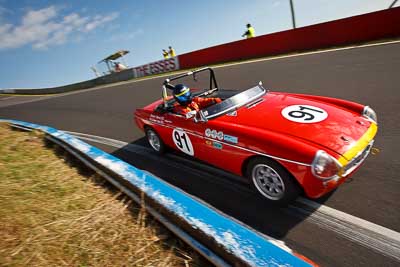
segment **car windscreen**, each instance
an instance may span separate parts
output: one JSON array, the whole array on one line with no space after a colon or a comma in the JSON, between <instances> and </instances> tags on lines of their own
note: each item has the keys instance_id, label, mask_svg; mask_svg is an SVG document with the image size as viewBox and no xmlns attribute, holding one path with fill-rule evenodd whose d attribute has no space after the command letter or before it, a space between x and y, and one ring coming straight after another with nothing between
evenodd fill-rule
<instances>
[{"instance_id":1,"label":"car windscreen","mask_svg":"<svg viewBox=\"0 0 400 267\"><path fill-rule=\"evenodd\" d=\"M259 98L266 93L266 89L259 85L242 92L235 95L217 104L211 106L200 111L203 118L210 119L226 114Z\"/></svg>"}]
</instances>

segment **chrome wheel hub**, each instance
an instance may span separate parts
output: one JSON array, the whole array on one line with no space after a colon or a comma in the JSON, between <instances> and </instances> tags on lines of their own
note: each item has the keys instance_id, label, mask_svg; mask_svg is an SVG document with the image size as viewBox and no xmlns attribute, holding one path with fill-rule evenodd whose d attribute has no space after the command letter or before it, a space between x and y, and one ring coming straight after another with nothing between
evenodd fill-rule
<instances>
[{"instance_id":1,"label":"chrome wheel hub","mask_svg":"<svg viewBox=\"0 0 400 267\"><path fill-rule=\"evenodd\" d=\"M157 135L154 131L150 130L148 132L148 140L153 149L156 149L154 150L159 151L160 149L160 141Z\"/></svg>"},{"instance_id":2,"label":"chrome wheel hub","mask_svg":"<svg viewBox=\"0 0 400 267\"><path fill-rule=\"evenodd\" d=\"M284 182L278 173L274 169L267 165L263 164L258 164L253 168L252 173L252 178L255 185L260 192L262 194L269 199L274 200L278 200L284 196L285 190Z\"/></svg>"}]
</instances>

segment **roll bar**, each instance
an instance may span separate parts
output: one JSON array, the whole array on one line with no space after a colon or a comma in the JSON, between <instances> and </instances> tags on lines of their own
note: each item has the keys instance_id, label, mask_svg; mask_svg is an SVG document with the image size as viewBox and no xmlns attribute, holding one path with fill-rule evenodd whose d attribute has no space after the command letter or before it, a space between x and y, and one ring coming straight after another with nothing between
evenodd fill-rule
<instances>
[{"instance_id":1,"label":"roll bar","mask_svg":"<svg viewBox=\"0 0 400 267\"><path fill-rule=\"evenodd\" d=\"M206 67L191 71L190 71L186 73L175 76L171 78L167 78L163 83L162 97L164 102L164 106L166 109L167 105L167 89L173 90L174 88L174 84L173 86L170 82L192 75L194 80L196 80L196 73L202 72L205 71L209 71L210 73L210 80L209 82L210 86L209 90L213 89L214 88L218 89L217 80L216 82L215 74L213 69L209 67Z\"/></svg>"}]
</instances>

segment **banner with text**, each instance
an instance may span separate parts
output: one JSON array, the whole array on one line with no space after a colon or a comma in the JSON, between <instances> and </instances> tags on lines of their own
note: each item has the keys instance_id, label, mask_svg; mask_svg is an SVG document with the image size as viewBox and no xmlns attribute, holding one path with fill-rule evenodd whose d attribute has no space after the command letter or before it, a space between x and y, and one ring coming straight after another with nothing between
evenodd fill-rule
<instances>
[{"instance_id":1,"label":"banner with text","mask_svg":"<svg viewBox=\"0 0 400 267\"><path fill-rule=\"evenodd\" d=\"M134 76L135 78L162 73L167 72L178 70L179 70L179 62L178 57L173 57L175 58L171 58L158 61L147 64L133 68Z\"/></svg>"}]
</instances>

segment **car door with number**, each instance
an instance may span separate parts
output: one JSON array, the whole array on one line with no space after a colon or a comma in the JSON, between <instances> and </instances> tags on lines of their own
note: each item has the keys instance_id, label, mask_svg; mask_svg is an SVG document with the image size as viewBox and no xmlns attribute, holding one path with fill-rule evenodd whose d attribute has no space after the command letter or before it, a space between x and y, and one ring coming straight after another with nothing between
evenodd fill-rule
<instances>
[{"instance_id":1,"label":"car door with number","mask_svg":"<svg viewBox=\"0 0 400 267\"><path fill-rule=\"evenodd\" d=\"M170 128L166 133L166 137L164 141L167 145L171 147L188 155L193 156L197 158L203 158L202 154L204 153L202 146L204 142L203 135L205 127L203 123L194 123L193 118L186 118L178 114L168 113L165 117L166 127Z\"/></svg>"}]
</instances>

